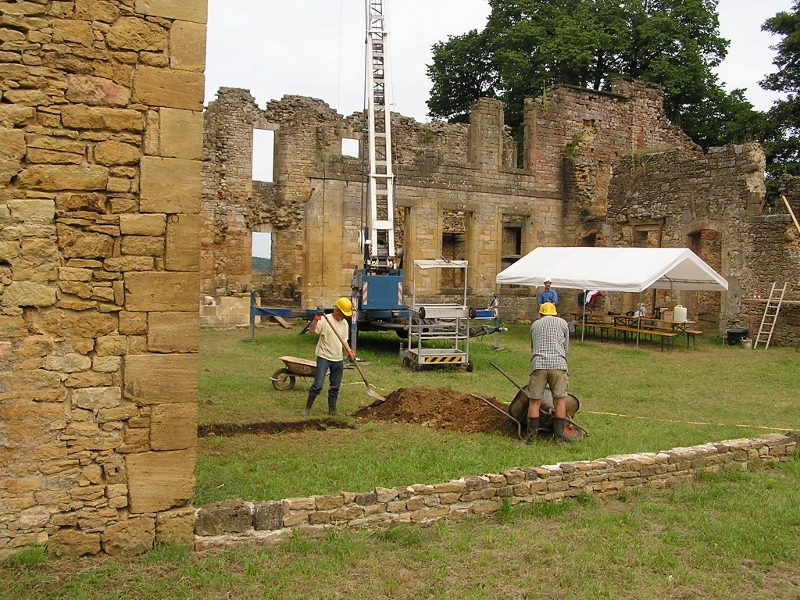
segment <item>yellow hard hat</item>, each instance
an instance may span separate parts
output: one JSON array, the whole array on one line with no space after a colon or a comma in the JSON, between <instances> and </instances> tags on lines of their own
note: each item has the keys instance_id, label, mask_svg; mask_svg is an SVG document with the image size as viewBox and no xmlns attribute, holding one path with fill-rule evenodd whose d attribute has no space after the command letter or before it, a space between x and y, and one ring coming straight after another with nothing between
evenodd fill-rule
<instances>
[{"instance_id":1,"label":"yellow hard hat","mask_svg":"<svg viewBox=\"0 0 800 600\"><path fill-rule=\"evenodd\" d=\"M335 302L335 306L347 317L352 316L352 303L350 299L345 297L341 297Z\"/></svg>"},{"instance_id":2,"label":"yellow hard hat","mask_svg":"<svg viewBox=\"0 0 800 600\"><path fill-rule=\"evenodd\" d=\"M546 316L557 316L557 310L554 304L550 302L546 302L541 305L539 309L539 313Z\"/></svg>"}]
</instances>

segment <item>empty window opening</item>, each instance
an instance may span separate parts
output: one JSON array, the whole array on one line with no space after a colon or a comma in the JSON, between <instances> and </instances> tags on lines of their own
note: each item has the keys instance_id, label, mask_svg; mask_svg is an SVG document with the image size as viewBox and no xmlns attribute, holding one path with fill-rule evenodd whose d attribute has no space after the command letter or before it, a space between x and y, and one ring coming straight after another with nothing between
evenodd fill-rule
<instances>
[{"instance_id":1,"label":"empty window opening","mask_svg":"<svg viewBox=\"0 0 800 600\"><path fill-rule=\"evenodd\" d=\"M521 257L522 251L522 225L518 223L505 223L503 226L502 249L502 258L504 266L512 264Z\"/></svg>"},{"instance_id":2,"label":"empty window opening","mask_svg":"<svg viewBox=\"0 0 800 600\"><path fill-rule=\"evenodd\" d=\"M462 211L443 211L442 258L449 260L466 260L467 251L466 214ZM464 269L441 269L440 288L460 288L464 286Z\"/></svg>"},{"instance_id":3,"label":"empty window opening","mask_svg":"<svg viewBox=\"0 0 800 600\"><path fill-rule=\"evenodd\" d=\"M360 147L359 140L350 138L343 138L342 143L341 152L343 156L348 156L358 158L360 155Z\"/></svg>"},{"instance_id":4,"label":"empty window opening","mask_svg":"<svg viewBox=\"0 0 800 600\"><path fill-rule=\"evenodd\" d=\"M253 146L252 179L257 181L268 182L266 183L274 182L274 130L253 129Z\"/></svg>"},{"instance_id":5,"label":"empty window opening","mask_svg":"<svg viewBox=\"0 0 800 600\"><path fill-rule=\"evenodd\" d=\"M273 238L272 233L266 232L252 232L252 271L272 271L272 244Z\"/></svg>"}]
</instances>

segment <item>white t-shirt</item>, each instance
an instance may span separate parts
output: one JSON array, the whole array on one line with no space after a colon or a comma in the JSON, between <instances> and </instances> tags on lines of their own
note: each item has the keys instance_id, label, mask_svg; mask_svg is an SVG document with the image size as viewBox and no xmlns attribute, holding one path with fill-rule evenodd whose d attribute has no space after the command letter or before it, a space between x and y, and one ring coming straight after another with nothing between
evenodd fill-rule
<instances>
[{"instance_id":1,"label":"white t-shirt","mask_svg":"<svg viewBox=\"0 0 800 600\"><path fill-rule=\"evenodd\" d=\"M316 347L315 354L320 357L332 361L343 361L343 348L342 344L334 332L333 327L335 327L342 340L347 340L349 329L349 325L346 319L338 321L331 315L326 314L317 323L315 332L320 336Z\"/></svg>"}]
</instances>

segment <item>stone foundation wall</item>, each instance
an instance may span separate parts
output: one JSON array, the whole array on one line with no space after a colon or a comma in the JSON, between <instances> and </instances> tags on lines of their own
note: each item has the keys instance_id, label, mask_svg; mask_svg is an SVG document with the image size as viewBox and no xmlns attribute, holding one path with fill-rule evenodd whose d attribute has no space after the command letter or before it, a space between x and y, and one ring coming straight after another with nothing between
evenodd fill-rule
<instances>
[{"instance_id":1,"label":"stone foundation wall","mask_svg":"<svg viewBox=\"0 0 800 600\"><path fill-rule=\"evenodd\" d=\"M198 248L201 178L203 74L205 60L206 0L84 0L64 1L0 2L0 443L0 560L24 546L38 544L68 555L137 553L152 547L154 540L183 539L192 534L194 511L186 505L193 494L197 422Z\"/></svg>"},{"instance_id":2,"label":"stone foundation wall","mask_svg":"<svg viewBox=\"0 0 800 600\"><path fill-rule=\"evenodd\" d=\"M506 501L512 505L560 500L586 493L602 498L642 488L663 488L695 479L701 472L717 472L724 468L747 470L760 463L787 461L796 453L800 432L788 434L769 434L753 439L733 440L659 452L613 456L591 461L577 461L537 467L513 468L501 473L464 477L445 483L379 488L363 493L343 492L337 495L286 499L274 502L225 501L199 508L195 528L195 549L200 550L243 542L273 542L298 533L315 537L325 536L330 530L344 528L386 528L397 523L428 524L442 519L459 520L471 515L482 515L498 512Z\"/></svg>"}]
</instances>

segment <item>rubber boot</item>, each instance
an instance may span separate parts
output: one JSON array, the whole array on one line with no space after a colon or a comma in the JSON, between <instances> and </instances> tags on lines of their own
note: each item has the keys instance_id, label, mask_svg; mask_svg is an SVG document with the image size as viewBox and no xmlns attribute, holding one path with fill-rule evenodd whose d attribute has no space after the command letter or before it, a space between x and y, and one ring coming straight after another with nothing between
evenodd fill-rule
<instances>
[{"instance_id":1,"label":"rubber boot","mask_svg":"<svg viewBox=\"0 0 800 600\"><path fill-rule=\"evenodd\" d=\"M331 401L329 398L328 403L328 414L331 416L341 416L341 414L337 412L336 404L336 400Z\"/></svg>"},{"instance_id":2,"label":"rubber boot","mask_svg":"<svg viewBox=\"0 0 800 600\"><path fill-rule=\"evenodd\" d=\"M527 433L525 441L529 444L538 439L539 417L532 418L528 416L527 423Z\"/></svg>"},{"instance_id":3,"label":"rubber boot","mask_svg":"<svg viewBox=\"0 0 800 600\"><path fill-rule=\"evenodd\" d=\"M302 410L301 415L305 417L308 416L315 400L315 397L310 396L307 401L305 408Z\"/></svg>"},{"instance_id":4,"label":"rubber boot","mask_svg":"<svg viewBox=\"0 0 800 600\"><path fill-rule=\"evenodd\" d=\"M566 419L564 418L554 418L554 431L553 440L556 445L562 445L565 439L564 436L564 427Z\"/></svg>"}]
</instances>

